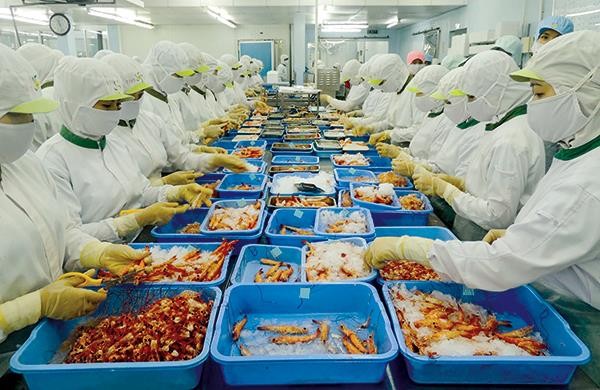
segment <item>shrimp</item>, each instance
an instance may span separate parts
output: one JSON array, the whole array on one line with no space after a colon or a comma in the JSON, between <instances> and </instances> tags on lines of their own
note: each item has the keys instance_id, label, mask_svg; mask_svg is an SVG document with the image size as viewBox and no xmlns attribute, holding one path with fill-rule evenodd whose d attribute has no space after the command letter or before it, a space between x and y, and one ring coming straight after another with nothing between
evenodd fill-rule
<instances>
[{"instance_id":1,"label":"shrimp","mask_svg":"<svg viewBox=\"0 0 600 390\"><path fill-rule=\"evenodd\" d=\"M342 343L346 349L349 354L363 354L360 350L356 348L353 343L349 340L349 338L344 336L342 340Z\"/></svg>"},{"instance_id":2,"label":"shrimp","mask_svg":"<svg viewBox=\"0 0 600 390\"><path fill-rule=\"evenodd\" d=\"M323 321L313 320L313 323L318 324L319 328L320 338L323 343L326 343L328 339L329 335L329 324L325 321Z\"/></svg>"},{"instance_id":3,"label":"shrimp","mask_svg":"<svg viewBox=\"0 0 600 390\"><path fill-rule=\"evenodd\" d=\"M289 344L308 343L313 341L320 336L320 332L318 328L314 334L298 336L284 336L276 337L272 339L272 343L280 345L283 344Z\"/></svg>"},{"instance_id":4,"label":"shrimp","mask_svg":"<svg viewBox=\"0 0 600 390\"><path fill-rule=\"evenodd\" d=\"M304 327L301 327L289 325L262 325L257 327L258 330L290 335L308 334L308 329Z\"/></svg>"},{"instance_id":5,"label":"shrimp","mask_svg":"<svg viewBox=\"0 0 600 390\"><path fill-rule=\"evenodd\" d=\"M248 348L242 344L240 343L238 346L240 351L240 355L243 356L250 356L252 355Z\"/></svg>"},{"instance_id":6,"label":"shrimp","mask_svg":"<svg viewBox=\"0 0 600 390\"><path fill-rule=\"evenodd\" d=\"M232 333L232 337L233 341L237 341L240 337L242 331L248 320L246 314L243 318L234 325Z\"/></svg>"},{"instance_id":7,"label":"shrimp","mask_svg":"<svg viewBox=\"0 0 600 390\"><path fill-rule=\"evenodd\" d=\"M362 340L357 336L355 332L347 328L345 325L341 324L340 326L340 330L344 336L350 340L350 341L360 353L364 354L368 352L367 351L363 344Z\"/></svg>"},{"instance_id":8,"label":"shrimp","mask_svg":"<svg viewBox=\"0 0 600 390\"><path fill-rule=\"evenodd\" d=\"M376 346L373 333L371 333L368 338L366 342L367 353L370 354L377 354L377 346Z\"/></svg>"}]
</instances>

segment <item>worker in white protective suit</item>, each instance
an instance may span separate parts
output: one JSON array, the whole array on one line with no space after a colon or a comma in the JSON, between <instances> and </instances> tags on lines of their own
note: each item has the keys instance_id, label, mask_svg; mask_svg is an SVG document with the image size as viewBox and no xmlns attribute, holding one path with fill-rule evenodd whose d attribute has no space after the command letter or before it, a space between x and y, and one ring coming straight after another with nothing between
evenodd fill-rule
<instances>
[{"instance_id":1,"label":"worker in white protective suit","mask_svg":"<svg viewBox=\"0 0 600 390\"><path fill-rule=\"evenodd\" d=\"M263 62L259 59L253 58L251 64L251 68L252 74L250 83L250 87L253 88L262 88L262 83L263 85L264 81L260 74L263 70L264 66Z\"/></svg>"},{"instance_id":2,"label":"worker in white protective suit","mask_svg":"<svg viewBox=\"0 0 600 390\"><path fill-rule=\"evenodd\" d=\"M497 39L494 45L491 50L498 50L503 52L507 54L513 58L516 64L520 67L521 62L522 58L522 50L523 46L521 40L517 36L511 35L505 35Z\"/></svg>"},{"instance_id":3,"label":"worker in white protective suit","mask_svg":"<svg viewBox=\"0 0 600 390\"><path fill-rule=\"evenodd\" d=\"M99 59L101 59L106 56L115 53L111 50L107 49L101 49L94 54L93 58L101 60Z\"/></svg>"},{"instance_id":4,"label":"worker in white protective suit","mask_svg":"<svg viewBox=\"0 0 600 390\"><path fill-rule=\"evenodd\" d=\"M152 186L124 145L106 137L118 124L121 118L120 101L132 100L130 96L123 93L120 79L110 66L100 60L85 58L64 58L55 71L55 93L64 123L60 133L54 136L40 147L37 153L56 181L59 195L65 201L68 214L84 232L103 241L116 242L130 238L144 226L166 223L176 214L186 211L189 205L180 206L178 202L194 202L209 203L212 191L195 183L181 186ZM140 210L123 216L118 216L122 210Z\"/></svg>"},{"instance_id":5,"label":"worker in white protective suit","mask_svg":"<svg viewBox=\"0 0 600 390\"><path fill-rule=\"evenodd\" d=\"M344 101L342 100L335 99L326 94L321 95L321 100L323 104L328 105L339 111L345 112L349 112L360 109L365 101L369 93L369 88L362 85L362 81L359 75L359 70L361 66L360 61L353 59L345 63L341 73L341 81L349 91Z\"/></svg>"},{"instance_id":6,"label":"worker in white protective suit","mask_svg":"<svg viewBox=\"0 0 600 390\"><path fill-rule=\"evenodd\" d=\"M544 44L545 44L556 38L574 31L574 25L573 20L565 16L551 15L540 21L537 28L534 45L533 43L531 50L534 55Z\"/></svg>"},{"instance_id":7,"label":"worker in white protective suit","mask_svg":"<svg viewBox=\"0 0 600 390\"><path fill-rule=\"evenodd\" d=\"M118 125L107 137L123 144L137 163L143 175L148 178L153 185L158 186L166 184L175 185L192 184L204 172L195 170L205 167L210 156L197 154L184 147L178 140L172 138L164 129L164 121L155 114L141 109L142 101L148 98L145 93L152 86L144 81L141 66L131 58L122 54L112 54L104 57L102 61L110 65L119 76L125 92L135 99L121 103L121 115ZM189 170L174 172L161 178L161 171L170 164L176 166L180 166ZM195 147L199 153L225 153L225 149L202 146Z\"/></svg>"},{"instance_id":8,"label":"worker in white protective suit","mask_svg":"<svg viewBox=\"0 0 600 390\"><path fill-rule=\"evenodd\" d=\"M25 58L33 68L37 74L37 81L40 85L43 95L52 100L53 82L53 74L55 68L62 57L59 52L41 44L29 42L18 48L17 53ZM30 148L35 152L40 145L60 130L60 118L55 111L46 114L36 114L35 117L36 130L33 141Z\"/></svg>"},{"instance_id":9,"label":"worker in white protective suit","mask_svg":"<svg viewBox=\"0 0 600 390\"><path fill-rule=\"evenodd\" d=\"M596 228L600 217L600 116L600 76L598 59L600 55L600 32L582 31L569 34L547 43L522 70L513 73L512 77L519 81L530 82L533 98L528 104L527 122L542 139L551 142L559 141L562 147L555 157L550 170L539 183L535 191L507 230L491 231L481 242L440 241L414 237L378 238L371 245L366 255L367 262L380 268L387 260L404 259L415 261L432 268L445 279L465 284L469 287L493 291L502 291L530 283L552 304L567 321L572 329L592 351L592 361L582 369L600 387L600 380L600 231Z\"/></svg>"},{"instance_id":10,"label":"worker in white protective suit","mask_svg":"<svg viewBox=\"0 0 600 390\"><path fill-rule=\"evenodd\" d=\"M225 54L219 59L230 67L233 79L231 86L227 85L224 93L226 95L230 105L237 106L251 110L256 109L263 112L269 112L270 108L267 104L259 100L248 100L246 96L245 91L248 80L250 77L249 62L243 63L237 60L233 55Z\"/></svg>"},{"instance_id":11,"label":"worker in white protective suit","mask_svg":"<svg viewBox=\"0 0 600 390\"><path fill-rule=\"evenodd\" d=\"M459 54L447 54L442 60L440 64L449 70L452 70L462 65L465 61L465 57Z\"/></svg>"},{"instance_id":12,"label":"worker in white protective suit","mask_svg":"<svg viewBox=\"0 0 600 390\"><path fill-rule=\"evenodd\" d=\"M468 97L467 110L471 117L481 122L487 122L485 131L472 158L475 163L469 164L464 178L454 177L439 178L422 167L415 168L413 176L416 188L429 195L436 195L444 198L457 214L454 224L454 231L461 240L480 240L490 228L505 228L513 222L520 208L527 202L544 173L545 160L542 140L532 130L527 122L527 102L530 98L527 87L510 79L509 74L519 69L512 59L503 53L489 50L476 55L467 62L464 67L465 76L459 89L450 93L456 95L464 95ZM433 181L437 184L433 187L429 184Z\"/></svg>"},{"instance_id":13,"label":"worker in white protective suit","mask_svg":"<svg viewBox=\"0 0 600 390\"><path fill-rule=\"evenodd\" d=\"M409 80L409 71L407 67L399 56L395 54L386 54L376 59L371 68L371 78L369 81L374 88L379 89L386 93L391 93L392 96L386 118L376 122L371 123L365 126L357 126L352 129L353 133L358 136L384 131L390 129L389 136L394 144L406 143L410 141L423 121L425 114L416 108L414 102L416 95L406 90L406 86Z\"/></svg>"},{"instance_id":14,"label":"worker in white protective suit","mask_svg":"<svg viewBox=\"0 0 600 390\"><path fill-rule=\"evenodd\" d=\"M84 315L94 310L107 296L103 293L77 288L82 281L78 276L55 281L66 270L94 268L104 268L116 273L122 273L131 261L138 261L145 256L143 252L134 250L128 246L102 243L78 229L67 217L62 199L57 193L54 181L40 160L28 149L34 137L35 127L33 114L47 113L57 108L57 102L42 97L34 82L34 73L25 60L11 49L0 44L0 89L7 92L0 95L0 233L4 239L0 249L0 346L0 378L8 369L8 359L28 335L32 328L23 329L44 317L65 320Z\"/></svg>"},{"instance_id":15,"label":"worker in white protective suit","mask_svg":"<svg viewBox=\"0 0 600 390\"><path fill-rule=\"evenodd\" d=\"M371 144L376 145L377 150L382 157L395 158L402 153L407 153L411 159L426 160L432 157L442 145L444 140L451 128L455 126L447 117L443 115L444 102L433 98L430 95L434 93L442 77L448 73L447 69L439 65L432 65L427 67L417 74L411 81L407 87L408 92L416 94L415 104L417 108L427 114L420 129L416 133L411 142L408 149L403 150L397 146L386 143L384 143L390 141L391 131L385 131L372 135L369 141Z\"/></svg>"},{"instance_id":16,"label":"worker in white protective suit","mask_svg":"<svg viewBox=\"0 0 600 390\"><path fill-rule=\"evenodd\" d=\"M207 53L202 52L203 59L202 64L209 69L207 69L205 82L202 88L199 87L202 92L204 92L204 97L208 105L209 109L214 115L214 117L220 120L218 123L227 123L230 125L236 125L232 123L230 118L226 118L226 113L225 111L218 102L216 98L216 94L208 87L209 82L213 76L218 65L218 60ZM217 123L217 119L213 119L214 122Z\"/></svg>"},{"instance_id":17,"label":"worker in white protective suit","mask_svg":"<svg viewBox=\"0 0 600 390\"><path fill-rule=\"evenodd\" d=\"M362 85L371 89L360 111L356 111L350 112L347 116L342 116L341 120L346 130L353 130L359 128L364 128L373 123L377 123L386 119L392 99L395 93L391 92L385 92L380 89L374 88L370 83L371 75L373 72L373 65L382 55L376 54L359 69L359 75L363 80Z\"/></svg>"},{"instance_id":18,"label":"worker in white protective suit","mask_svg":"<svg viewBox=\"0 0 600 390\"><path fill-rule=\"evenodd\" d=\"M289 71L288 67L289 63L289 56L283 53L280 57L280 63L277 67L276 72L277 70L279 82L289 82Z\"/></svg>"}]
</instances>

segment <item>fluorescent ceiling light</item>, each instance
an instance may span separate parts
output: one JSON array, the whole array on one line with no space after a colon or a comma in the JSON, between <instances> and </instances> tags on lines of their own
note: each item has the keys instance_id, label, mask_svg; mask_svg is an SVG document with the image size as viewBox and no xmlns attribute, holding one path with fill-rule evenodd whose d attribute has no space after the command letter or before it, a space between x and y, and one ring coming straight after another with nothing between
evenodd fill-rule
<instances>
[{"instance_id":1,"label":"fluorescent ceiling light","mask_svg":"<svg viewBox=\"0 0 600 390\"><path fill-rule=\"evenodd\" d=\"M215 7L208 7L206 10L209 15L214 18L218 21L230 27L235 29L237 26L232 20L228 19L226 14L221 10Z\"/></svg>"},{"instance_id":2,"label":"fluorescent ceiling light","mask_svg":"<svg viewBox=\"0 0 600 390\"><path fill-rule=\"evenodd\" d=\"M587 11L578 12L578 13L567 14L566 17L574 17L588 15L596 13L600 13L600 8L598 9Z\"/></svg>"},{"instance_id":3,"label":"fluorescent ceiling light","mask_svg":"<svg viewBox=\"0 0 600 390\"><path fill-rule=\"evenodd\" d=\"M358 28L342 28L344 29L336 28L324 28L320 31L323 32L340 32L344 33L349 32L361 32L362 30Z\"/></svg>"},{"instance_id":4,"label":"fluorescent ceiling light","mask_svg":"<svg viewBox=\"0 0 600 390\"><path fill-rule=\"evenodd\" d=\"M89 8L88 11L88 15L108 19L113 20L127 24L133 25L144 28L149 29L153 29L154 25L150 22L138 19L131 17L126 17L115 14L102 10L95 8Z\"/></svg>"},{"instance_id":5,"label":"fluorescent ceiling light","mask_svg":"<svg viewBox=\"0 0 600 390\"><path fill-rule=\"evenodd\" d=\"M390 29L390 28L394 27L399 24L399 20L397 16L396 16L385 22L386 26L386 28Z\"/></svg>"},{"instance_id":6,"label":"fluorescent ceiling light","mask_svg":"<svg viewBox=\"0 0 600 390\"><path fill-rule=\"evenodd\" d=\"M20 14L15 11L14 16L15 21L32 24L39 25L48 25L48 18L42 18ZM2 8L0 11L0 19L7 20L11 20L13 19L9 8Z\"/></svg>"},{"instance_id":7,"label":"fluorescent ceiling light","mask_svg":"<svg viewBox=\"0 0 600 390\"><path fill-rule=\"evenodd\" d=\"M338 30L345 29L359 29L359 30L368 28L368 24L326 24L321 26L325 29L340 29Z\"/></svg>"},{"instance_id":8,"label":"fluorescent ceiling light","mask_svg":"<svg viewBox=\"0 0 600 390\"><path fill-rule=\"evenodd\" d=\"M144 2L141 0L126 0L126 1L139 7L144 8L145 6Z\"/></svg>"}]
</instances>

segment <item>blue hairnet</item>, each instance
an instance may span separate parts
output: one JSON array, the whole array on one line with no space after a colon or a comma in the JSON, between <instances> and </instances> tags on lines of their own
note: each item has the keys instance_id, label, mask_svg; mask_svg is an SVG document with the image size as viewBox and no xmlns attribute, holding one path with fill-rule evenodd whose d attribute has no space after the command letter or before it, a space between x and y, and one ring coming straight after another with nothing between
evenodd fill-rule
<instances>
[{"instance_id":1,"label":"blue hairnet","mask_svg":"<svg viewBox=\"0 0 600 390\"><path fill-rule=\"evenodd\" d=\"M564 16L550 16L545 18L539 23L538 28L536 39L545 31L550 29L555 31L563 35L574 31L574 25L572 20Z\"/></svg>"},{"instance_id":2,"label":"blue hairnet","mask_svg":"<svg viewBox=\"0 0 600 390\"><path fill-rule=\"evenodd\" d=\"M497 39L495 43L494 48L499 48L508 53L512 56L515 61L519 62L522 51L522 44L521 40L517 37L512 35L506 35Z\"/></svg>"},{"instance_id":3,"label":"blue hairnet","mask_svg":"<svg viewBox=\"0 0 600 390\"><path fill-rule=\"evenodd\" d=\"M431 63L433 59L433 56L430 54L426 53L425 56L425 62L429 62Z\"/></svg>"}]
</instances>

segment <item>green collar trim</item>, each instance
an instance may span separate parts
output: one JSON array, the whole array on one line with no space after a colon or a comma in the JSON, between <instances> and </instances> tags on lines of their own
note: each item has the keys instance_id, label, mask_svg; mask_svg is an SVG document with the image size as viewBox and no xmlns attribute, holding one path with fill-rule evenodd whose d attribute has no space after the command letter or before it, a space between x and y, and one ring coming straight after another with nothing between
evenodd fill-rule
<instances>
[{"instance_id":1,"label":"green collar trim","mask_svg":"<svg viewBox=\"0 0 600 390\"><path fill-rule=\"evenodd\" d=\"M204 97L206 96L206 92L202 91L201 89L196 86L192 86L191 89L193 90Z\"/></svg>"},{"instance_id":2,"label":"green collar trim","mask_svg":"<svg viewBox=\"0 0 600 390\"><path fill-rule=\"evenodd\" d=\"M165 95L164 95L153 88L151 88L144 91L147 93L151 96L163 102L168 104L168 97Z\"/></svg>"},{"instance_id":3,"label":"green collar trim","mask_svg":"<svg viewBox=\"0 0 600 390\"><path fill-rule=\"evenodd\" d=\"M470 118L466 120L457 125L458 128L464 130L474 126L480 123L479 121L473 118Z\"/></svg>"},{"instance_id":4,"label":"green collar trim","mask_svg":"<svg viewBox=\"0 0 600 390\"><path fill-rule=\"evenodd\" d=\"M119 120L118 125L118 126L125 127L133 128L134 127L136 123L136 119L134 119L127 121L123 120Z\"/></svg>"},{"instance_id":5,"label":"green collar trim","mask_svg":"<svg viewBox=\"0 0 600 390\"><path fill-rule=\"evenodd\" d=\"M499 121L495 123L491 123L486 125L485 130L488 131L492 131L499 127L510 120L516 117L527 114L527 105L525 104L516 107L511 110Z\"/></svg>"},{"instance_id":6,"label":"green collar trim","mask_svg":"<svg viewBox=\"0 0 600 390\"><path fill-rule=\"evenodd\" d=\"M429 118L433 118L437 117L442 114L443 114L443 108L442 110L436 113L437 112L431 112L426 116Z\"/></svg>"},{"instance_id":7,"label":"green collar trim","mask_svg":"<svg viewBox=\"0 0 600 390\"><path fill-rule=\"evenodd\" d=\"M73 133L63 125L61 129L60 134L64 139L73 144L87 149L95 149L104 150L106 143L106 137L102 137L99 141L81 137Z\"/></svg>"},{"instance_id":8,"label":"green collar trim","mask_svg":"<svg viewBox=\"0 0 600 390\"><path fill-rule=\"evenodd\" d=\"M566 161L574 159L600 146L600 135L595 138L587 143L577 147L568 149L562 149L557 152L554 157L560 160Z\"/></svg>"},{"instance_id":9,"label":"green collar trim","mask_svg":"<svg viewBox=\"0 0 600 390\"><path fill-rule=\"evenodd\" d=\"M53 87L54 85L54 81L52 80L50 81L48 81L44 83L40 86L40 89L44 89L48 87Z\"/></svg>"}]
</instances>

